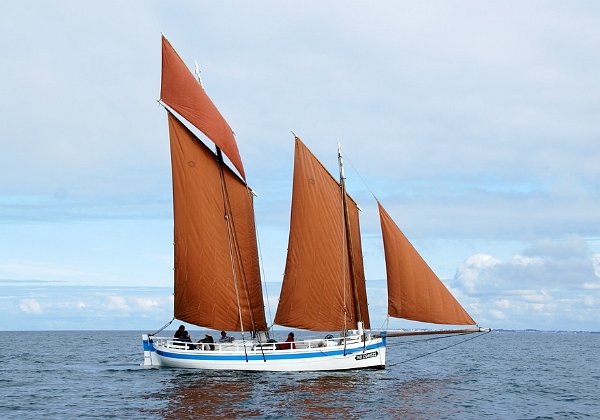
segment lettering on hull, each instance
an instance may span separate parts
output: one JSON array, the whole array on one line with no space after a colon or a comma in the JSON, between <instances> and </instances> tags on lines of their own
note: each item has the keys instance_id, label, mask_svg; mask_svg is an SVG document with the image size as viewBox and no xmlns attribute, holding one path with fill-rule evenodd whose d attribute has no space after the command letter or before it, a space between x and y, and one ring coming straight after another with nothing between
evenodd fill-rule
<instances>
[{"instance_id":1,"label":"lettering on hull","mask_svg":"<svg viewBox=\"0 0 600 420\"><path fill-rule=\"evenodd\" d=\"M355 358L355 360L362 360L372 358L377 356L378 354L377 350L372 352L370 352L356 355Z\"/></svg>"}]
</instances>

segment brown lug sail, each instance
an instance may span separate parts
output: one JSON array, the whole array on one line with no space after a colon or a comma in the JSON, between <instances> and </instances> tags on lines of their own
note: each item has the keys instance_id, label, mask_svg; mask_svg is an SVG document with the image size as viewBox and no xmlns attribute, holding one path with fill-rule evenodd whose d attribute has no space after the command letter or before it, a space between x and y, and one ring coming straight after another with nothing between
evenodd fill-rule
<instances>
[{"instance_id":1,"label":"brown lug sail","mask_svg":"<svg viewBox=\"0 0 600 420\"><path fill-rule=\"evenodd\" d=\"M364 328L370 328L370 322L367 299L366 284L363 262L362 246L361 239L359 217L359 208L355 201L346 193L346 199L349 216L349 229L351 237L354 268L356 287L360 307L360 311Z\"/></svg>"},{"instance_id":2,"label":"brown lug sail","mask_svg":"<svg viewBox=\"0 0 600 420\"><path fill-rule=\"evenodd\" d=\"M252 195L243 181L228 168L172 114L168 113L172 163L175 236L175 317L180 320L212 329L238 331L266 330L253 211Z\"/></svg>"},{"instance_id":3,"label":"brown lug sail","mask_svg":"<svg viewBox=\"0 0 600 420\"><path fill-rule=\"evenodd\" d=\"M417 321L439 324L466 325L472 325L476 323L452 295L415 249L382 206L378 203L383 236L387 274L388 296L388 312L390 316Z\"/></svg>"},{"instance_id":4,"label":"brown lug sail","mask_svg":"<svg viewBox=\"0 0 600 420\"><path fill-rule=\"evenodd\" d=\"M275 324L316 331L331 331L357 328L356 312L350 275L348 249L342 205L340 185L300 140L296 137L290 234L286 266L280 299L275 319ZM365 327L369 328L368 314L358 219L358 208L349 196L346 196L349 211L350 227L353 242L356 279L361 311Z\"/></svg>"},{"instance_id":5,"label":"brown lug sail","mask_svg":"<svg viewBox=\"0 0 600 420\"><path fill-rule=\"evenodd\" d=\"M202 132L218 146L229 159L245 180L244 170L233 132L226 121L198 82L166 38L162 36L162 57L161 100Z\"/></svg>"}]
</instances>

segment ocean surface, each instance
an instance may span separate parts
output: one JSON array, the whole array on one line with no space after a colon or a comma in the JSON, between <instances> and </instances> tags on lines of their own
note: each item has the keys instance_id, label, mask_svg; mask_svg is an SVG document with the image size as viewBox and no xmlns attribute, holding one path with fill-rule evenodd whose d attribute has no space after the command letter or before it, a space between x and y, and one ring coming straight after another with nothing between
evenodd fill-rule
<instances>
[{"instance_id":1,"label":"ocean surface","mask_svg":"<svg viewBox=\"0 0 600 420\"><path fill-rule=\"evenodd\" d=\"M247 417L270 418L398 418L421 419L454 418L467 419L600 418L600 334L586 333L512 332L495 331L473 339L475 334L445 338L390 338L388 344L388 367L382 370L317 373L264 373L220 372L141 367L142 357L141 332L121 331L78 331L74 332L0 332L0 419L43 418L165 418L169 419L215 417L236 418Z\"/></svg>"}]
</instances>

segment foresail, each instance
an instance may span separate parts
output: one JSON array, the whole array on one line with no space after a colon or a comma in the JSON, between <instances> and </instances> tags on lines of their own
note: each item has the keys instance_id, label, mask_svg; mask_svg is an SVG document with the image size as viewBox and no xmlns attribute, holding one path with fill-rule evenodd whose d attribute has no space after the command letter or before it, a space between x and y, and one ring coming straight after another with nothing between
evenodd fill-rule
<instances>
[{"instance_id":1,"label":"foresail","mask_svg":"<svg viewBox=\"0 0 600 420\"><path fill-rule=\"evenodd\" d=\"M162 36L162 57L161 100L202 132L217 145L230 160L245 180L245 173L233 132L228 124L206 93L166 38Z\"/></svg>"},{"instance_id":2,"label":"foresail","mask_svg":"<svg viewBox=\"0 0 600 420\"><path fill-rule=\"evenodd\" d=\"M238 331L266 330L254 220L252 196L244 182L223 164L219 164L216 156L179 121L172 114L168 113L173 179L173 192L175 231L175 318L210 329ZM227 221L224 214L229 214Z\"/></svg>"},{"instance_id":3,"label":"foresail","mask_svg":"<svg viewBox=\"0 0 600 420\"><path fill-rule=\"evenodd\" d=\"M476 323L448 290L415 249L382 206L378 202L383 237L387 274L388 296L388 314L393 317L438 324L467 325L472 325Z\"/></svg>"},{"instance_id":4,"label":"foresail","mask_svg":"<svg viewBox=\"0 0 600 420\"><path fill-rule=\"evenodd\" d=\"M351 281L340 185L329 173L301 141L296 138L292 206L290 233L285 273L279 302L275 319L275 324L316 331L331 331L357 328L357 319ZM351 225L355 264L354 271L357 275L358 294L361 301L360 306L366 328L368 328L368 314L360 243L357 205L347 196Z\"/></svg>"}]
</instances>

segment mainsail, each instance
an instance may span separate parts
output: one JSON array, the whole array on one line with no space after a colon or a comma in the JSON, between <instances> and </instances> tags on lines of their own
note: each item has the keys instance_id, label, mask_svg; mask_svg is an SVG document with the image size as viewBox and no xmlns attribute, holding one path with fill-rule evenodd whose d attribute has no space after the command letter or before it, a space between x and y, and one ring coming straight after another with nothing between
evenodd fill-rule
<instances>
[{"instance_id":1,"label":"mainsail","mask_svg":"<svg viewBox=\"0 0 600 420\"><path fill-rule=\"evenodd\" d=\"M193 125L200 130L222 150L239 172L244 180L246 179L244 170L233 132L229 125L182 60L167 39L163 35L162 40L162 57L161 100Z\"/></svg>"},{"instance_id":2,"label":"mainsail","mask_svg":"<svg viewBox=\"0 0 600 420\"><path fill-rule=\"evenodd\" d=\"M245 331L266 330L254 220L252 194L242 180L223 164L222 160L206 146L189 130L169 112L168 116L171 147L175 233L175 317L180 320L216 330Z\"/></svg>"},{"instance_id":3,"label":"mainsail","mask_svg":"<svg viewBox=\"0 0 600 420\"><path fill-rule=\"evenodd\" d=\"M476 323L448 290L415 249L382 206L378 202L383 237L387 274L388 296L388 312L390 316L411 320L439 324L466 325L472 325Z\"/></svg>"},{"instance_id":4,"label":"mainsail","mask_svg":"<svg viewBox=\"0 0 600 420\"><path fill-rule=\"evenodd\" d=\"M347 202L350 223L349 228L353 249L349 250L346 232L340 185L300 140L296 137L290 234L284 279L275 319L275 324L316 331L331 331L357 328L357 322L362 320L366 329L369 323L359 226L358 207L347 194L344 198ZM354 267L350 267L349 252L353 252ZM355 286L359 302L354 302ZM355 285L352 284L352 269L355 274ZM363 319L357 319L359 311Z\"/></svg>"}]
</instances>

